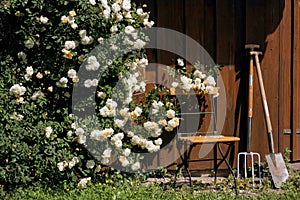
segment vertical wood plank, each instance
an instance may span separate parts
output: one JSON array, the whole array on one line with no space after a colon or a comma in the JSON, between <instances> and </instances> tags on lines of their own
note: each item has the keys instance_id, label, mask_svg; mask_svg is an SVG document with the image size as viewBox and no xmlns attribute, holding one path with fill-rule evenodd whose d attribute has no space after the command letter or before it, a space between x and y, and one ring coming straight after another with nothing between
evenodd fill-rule
<instances>
[{"instance_id":1,"label":"vertical wood plank","mask_svg":"<svg viewBox=\"0 0 300 200\"><path fill-rule=\"evenodd\" d=\"M267 132L265 123L264 114L258 80L256 71L256 67L254 67L253 88L253 109L252 130L252 134L251 151L260 153L268 151L267 138ZM265 29L264 31L265 23L264 13L265 11L265 1L255 0L254 1L250 0L246 0L246 44L260 44L260 49L264 54L265 44ZM247 75L249 72L249 68L247 68ZM262 59L260 56L260 62ZM246 65L249 66L249 63Z\"/></svg>"},{"instance_id":2,"label":"vertical wood plank","mask_svg":"<svg viewBox=\"0 0 300 200\"><path fill-rule=\"evenodd\" d=\"M295 131L300 130L300 97L300 80L299 76L300 72L300 22L300 4L298 0L294 0L293 2L294 14L293 18L294 22L293 27L293 92L292 96L293 106L293 131L292 129L293 137L293 150L292 148L293 161L300 160L300 134L295 133L297 132Z\"/></svg>"},{"instance_id":3,"label":"vertical wood plank","mask_svg":"<svg viewBox=\"0 0 300 200\"><path fill-rule=\"evenodd\" d=\"M275 0L271 0L265 3L265 24L264 28L265 34L265 48L262 62L261 63L262 71L262 75L263 75L266 93L266 97L268 102L269 109L272 126L275 151L276 153L278 150L278 118L279 114L278 112L279 104L278 100L279 84L279 71L280 65L279 67L280 61L279 34L280 32L278 27L280 20L280 11L279 2L281 1ZM268 137L264 137L267 145ZM267 136L267 134L265 131L264 135ZM261 146L269 146L263 144Z\"/></svg>"},{"instance_id":4,"label":"vertical wood plank","mask_svg":"<svg viewBox=\"0 0 300 200\"><path fill-rule=\"evenodd\" d=\"M291 19L292 8L291 1L287 0L283 0L285 1L280 1L280 10L282 13L282 19L280 25L280 50L279 81L279 115L278 122L279 126L278 130L279 136L279 151L283 152L286 147L291 149L291 134L283 134L284 129L291 129L291 96L291 59L292 55L291 48L291 41L292 43L291 37L292 33L291 32Z\"/></svg>"}]
</instances>

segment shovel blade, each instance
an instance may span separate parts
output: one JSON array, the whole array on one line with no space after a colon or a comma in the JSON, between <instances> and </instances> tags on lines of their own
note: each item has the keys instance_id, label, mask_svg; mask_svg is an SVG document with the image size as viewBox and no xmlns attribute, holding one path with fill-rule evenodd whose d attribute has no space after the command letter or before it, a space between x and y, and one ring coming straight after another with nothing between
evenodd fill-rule
<instances>
[{"instance_id":1,"label":"shovel blade","mask_svg":"<svg viewBox=\"0 0 300 200\"><path fill-rule=\"evenodd\" d=\"M289 176L288 171L285 164L284 160L281 154L279 153L273 154L268 154L267 153L266 158L270 172L272 176L273 181L276 188L280 188L281 184L287 180Z\"/></svg>"}]
</instances>

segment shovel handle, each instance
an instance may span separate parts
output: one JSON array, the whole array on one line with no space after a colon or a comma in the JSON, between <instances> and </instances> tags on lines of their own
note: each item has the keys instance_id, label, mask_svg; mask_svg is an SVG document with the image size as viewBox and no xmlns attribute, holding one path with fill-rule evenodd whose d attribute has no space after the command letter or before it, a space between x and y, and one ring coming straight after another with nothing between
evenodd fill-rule
<instances>
[{"instance_id":1,"label":"shovel handle","mask_svg":"<svg viewBox=\"0 0 300 200\"><path fill-rule=\"evenodd\" d=\"M263 102L264 112L266 120L267 126L270 149L270 153L273 154L274 154L274 143L273 139L272 128L269 111L266 97L264 85L262 76L260 64L258 54L259 54L258 52L254 52L256 64L258 77L260 89L261 91L262 100Z\"/></svg>"}]
</instances>

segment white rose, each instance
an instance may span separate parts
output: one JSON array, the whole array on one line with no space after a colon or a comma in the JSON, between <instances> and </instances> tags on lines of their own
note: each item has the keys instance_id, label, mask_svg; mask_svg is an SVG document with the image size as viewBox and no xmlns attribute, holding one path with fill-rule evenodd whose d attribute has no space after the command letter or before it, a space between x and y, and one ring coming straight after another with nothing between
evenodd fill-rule
<instances>
[{"instance_id":1,"label":"white rose","mask_svg":"<svg viewBox=\"0 0 300 200\"><path fill-rule=\"evenodd\" d=\"M131 8L131 4L130 0L123 0L122 4L122 8L127 11L129 11Z\"/></svg>"},{"instance_id":2,"label":"white rose","mask_svg":"<svg viewBox=\"0 0 300 200\"><path fill-rule=\"evenodd\" d=\"M96 163L92 160L88 160L86 164L86 167L90 169L94 168L95 164Z\"/></svg>"},{"instance_id":3,"label":"white rose","mask_svg":"<svg viewBox=\"0 0 300 200\"><path fill-rule=\"evenodd\" d=\"M27 67L26 68L26 74L29 74L27 75L32 76L34 72L33 69L33 67L31 66Z\"/></svg>"},{"instance_id":4,"label":"white rose","mask_svg":"<svg viewBox=\"0 0 300 200\"><path fill-rule=\"evenodd\" d=\"M90 88L92 85L92 80L88 79L84 81L84 85L86 88Z\"/></svg>"},{"instance_id":5,"label":"white rose","mask_svg":"<svg viewBox=\"0 0 300 200\"><path fill-rule=\"evenodd\" d=\"M125 29L125 33L127 34L131 34L135 29L134 30L133 26L129 25L130 26L126 26Z\"/></svg>"},{"instance_id":6,"label":"white rose","mask_svg":"<svg viewBox=\"0 0 300 200\"><path fill-rule=\"evenodd\" d=\"M54 130L50 127L46 127L45 131L46 133L46 137L49 138L51 134L53 131Z\"/></svg>"},{"instance_id":7,"label":"white rose","mask_svg":"<svg viewBox=\"0 0 300 200\"><path fill-rule=\"evenodd\" d=\"M109 19L110 17L110 13L111 11L109 7L108 7L104 10L103 11L103 15L105 19Z\"/></svg>"},{"instance_id":8,"label":"white rose","mask_svg":"<svg viewBox=\"0 0 300 200\"><path fill-rule=\"evenodd\" d=\"M87 177L89 178L85 178L81 179L77 186L80 190L81 189L85 187L89 180L90 182L91 178L92 177Z\"/></svg>"},{"instance_id":9,"label":"white rose","mask_svg":"<svg viewBox=\"0 0 300 200\"><path fill-rule=\"evenodd\" d=\"M143 13L143 9L142 8L138 8L136 11L136 12L138 15L142 15Z\"/></svg>"},{"instance_id":10,"label":"white rose","mask_svg":"<svg viewBox=\"0 0 300 200\"><path fill-rule=\"evenodd\" d=\"M75 77L76 77L77 73L74 69L70 69L67 73L67 76L72 79Z\"/></svg>"},{"instance_id":11,"label":"white rose","mask_svg":"<svg viewBox=\"0 0 300 200\"><path fill-rule=\"evenodd\" d=\"M137 39L134 44L133 48L136 49L142 49L146 44L143 40L139 39Z\"/></svg>"},{"instance_id":12,"label":"white rose","mask_svg":"<svg viewBox=\"0 0 300 200\"><path fill-rule=\"evenodd\" d=\"M139 169L140 169L140 164L141 163L137 162L135 163L131 166L131 168L134 172L135 171Z\"/></svg>"},{"instance_id":13,"label":"white rose","mask_svg":"<svg viewBox=\"0 0 300 200\"><path fill-rule=\"evenodd\" d=\"M21 96L25 94L26 90L26 89L25 87L20 85L21 84L17 84L13 85L10 89L10 94L13 94L17 96Z\"/></svg>"},{"instance_id":14,"label":"white rose","mask_svg":"<svg viewBox=\"0 0 300 200\"><path fill-rule=\"evenodd\" d=\"M177 60L177 64L182 67L183 65L184 67L184 62L182 58L178 58Z\"/></svg>"},{"instance_id":15,"label":"white rose","mask_svg":"<svg viewBox=\"0 0 300 200\"><path fill-rule=\"evenodd\" d=\"M22 60L26 60L27 55L22 51L17 54L18 58Z\"/></svg>"},{"instance_id":16,"label":"white rose","mask_svg":"<svg viewBox=\"0 0 300 200\"><path fill-rule=\"evenodd\" d=\"M40 21L44 24L46 24L48 22L48 18L46 17L40 16Z\"/></svg>"},{"instance_id":17,"label":"white rose","mask_svg":"<svg viewBox=\"0 0 300 200\"><path fill-rule=\"evenodd\" d=\"M80 135L84 134L84 130L81 128L77 128L75 132L76 135ZM75 123L73 124L75 125ZM73 127L75 128L75 126Z\"/></svg>"},{"instance_id":18,"label":"white rose","mask_svg":"<svg viewBox=\"0 0 300 200\"><path fill-rule=\"evenodd\" d=\"M130 155L131 151L129 148L126 148L124 151L124 156L128 157Z\"/></svg>"},{"instance_id":19,"label":"white rose","mask_svg":"<svg viewBox=\"0 0 300 200\"><path fill-rule=\"evenodd\" d=\"M75 29L79 27L78 26L76 23L72 23L71 26L74 30Z\"/></svg>"},{"instance_id":20,"label":"white rose","mask_svg":"<svg viewBox=\"0 0 300 200\"><path fill-rule=\"evenodd\" d=\"M110 30L111 33L116 33L118 31L118 27L115 25L111 27Z\"/></svg>"},{"instance_id":21,"label":"white rose","mask_svg":"<svg viewBox=\"0 0 300 200\"><path fill-rule=\"evenodd\" d=\"M167 113L167 117L170 118L174 118L176 113L175 112L174 110L168 110Z\"/></svg>"},{"instance_id":22,"label":"white rose","mask_svg":"<svg viewBox=\"0 0 300 200\"><path fill-rule=\"evenodd\" d=\"M96 87L97 85L98 87L98 79L93 79L92 82L92 86Z\"/></svg>"},{"instance_id":23,"label":"white rose","mask_svg":"<svg viewBox=\"0 0 300 200\"><path fill-rule=\"evenodd\" d=\"M104 99L106 96L107 95L103 92L99 91L97 92L97 96Z\"/></svg>"},{"instance_id":24,"label":"white rose","mask_svg":"<svg viewBox=\"0 0 300 200\"><path fill-rule=\"evenodd\" d=\"M76 45L74 41L66 41L64 47L66 48L64 49L70 50L71 49L75 49L76 47Z\"/></svg>"},{"instance_id":25,"label":"white rose","mask_svg":"<svg viewBox=\"0 0 300 200\"><path fill-rule=\"evenodd\" d=\"M162 143L162 139L160 138L156 139L154 142L155 144L160 146Z\"/></svg>"},{"instance_id":26,"label":"white rose","mask_svg":"<svg viewBox=\"0 0 300 200\"><path fill-rule=\"evenodd\" d=\"M172 82L171 86L174 88L177 88L178 86L178 82Z\"/></svg>"},{"instance_id":27,"label":"white rose","mask_svg":"<svg viewBox=\"0 0 300 200\"><path fill-rule=\"evenodd\" d=\"M33 42L30 38L28 41L27 39L24 43L26 48L30 49L33 48L34 44L34 40Z\"/></svg>"},{"instance_id":28,"label":"white rose","mask_svg":"<svg viewBox=\"0 0 300 200\"><path fill-rule=\"evenodd\" d=\"M96 5L96 1L94 0L89 0L90 4L92 5Z\"/></svg>"},{"instance_id":29,"label":"white rose","mask_svg":"<svg viewBox=\"0 0 300 200\"><path fill-rule=\"evenodd\" d=\"M86 141L86 136L84 135L79 135L78 138L78 140L77 140L79 144L84 144Z\"/></svg>"},{"instance_id":30,"label":"white rose","mask_svg":"<svg viewBox=\"0 0 300 200\"><path fill-rule=\"evenodd\" d=\"M204 82L204 84L208 85L215 86L216 84L214 77L210 76L208 76Z\"/></svg>"},{"instance_id":31,"label":"white rose","mask_svg":"<svg viewBox=\"0 0 300 200\"><path fill-rule=\"evenodd\" d=\"M101 169L101 165L98 165L95 169L95 173L99 172Z\"/></svg>"},{"instance_id":32,"label":"white rose","mask_svg":"<svg viewBox=\"0 0 300 200\"><path fill-rule=\"evenodd\" d=\"M129 165L130 163L126 157L125 156L121 156L120 155L119 160L121 163L122 167L125 167Z\"/></svg>"},{"instance_id":33,"label":"white rose","mask_svg":"<svg viewBox=\"0 0 300 200\"><path fill-rule=\"evenodd\" d=\"M195 76L200 78L201 79L207 78L206 77L206 75L200 71L199 70L195 70L194 73Z\"/></svg>"},{"instance_id":34,"label":"white rose","mask_svg":"<svg viewBox=\"0 0 300 200\"><path fill-rule=\"evenodd\" d=\"M114 3L112 6L112 10L114 13L118 13L121 9L120 5L118 3Z\"/></svg>"}]
</instances>

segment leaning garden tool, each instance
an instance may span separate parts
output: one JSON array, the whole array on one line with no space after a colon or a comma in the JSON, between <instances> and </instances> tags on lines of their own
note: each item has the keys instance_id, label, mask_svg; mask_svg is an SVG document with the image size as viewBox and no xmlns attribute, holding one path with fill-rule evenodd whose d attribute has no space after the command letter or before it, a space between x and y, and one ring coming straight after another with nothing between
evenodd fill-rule
<instances>
[{"instance_id":1,"label":"leaning garden tool","mask_svg":"<svg viewBox=\"0 0 300 200\"><path fill-rule=\"evenodd\" d=\"M270 172L272 176L273 181L276 188L280 188L281 183L286 181L289 175L284 161L282 156L280 152L275 154L274 149L274 145L273 138L272 129L269 111L267 102L266 97L263 81L260 65L259 59L258 55L263 53L255 51L251 51L250 54L255 56L255 60L256 64L259 83L262 98L264 110L265 117L267 125L268 136L269 142L269 146L270 154L266 154L266 158Z\"/></svg>"},{"instance_id":2,"label":"leaning garden tool","mask_svg":"<svg viewBox=\"0 0 300 200\"><path fill-rule=\"evenodd\" d=\"M259 153L253 152L250 151L251 142L252 130L252 125L253 105L253 56L250 55L249 77L248 99L248 115L247 134L247 152L241 152L238 154L237 167L237 174L239 177L239 167L240 157L244 155L244 176L247 177L247 156L250 156L251 160L252 180L253 186L254 184L254 156L257 156L258 164L258 171L259 179L261 182L260 171L260 157ZM259 45L253 44L248 44L244 46L246 49L250 49L252 52L255 48L259 48Z\"/></svg>"}]
</instances>

